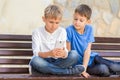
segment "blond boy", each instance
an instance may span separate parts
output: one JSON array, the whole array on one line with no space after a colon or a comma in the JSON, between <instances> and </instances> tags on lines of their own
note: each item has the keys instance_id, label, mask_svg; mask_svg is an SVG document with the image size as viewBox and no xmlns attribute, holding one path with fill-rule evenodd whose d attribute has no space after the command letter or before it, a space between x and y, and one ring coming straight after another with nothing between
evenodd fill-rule
<instances>
[{"instance_id":1,"label":"blond boy","mask_svg":"<svg viewBox=\"0 0 120 80\"><path fill-rule=\"evenodd\" d=\"M66 48L66 32L64 28L60 27L59 24L62 18L62 12L60 8L56 5L49 5L49 6L45 8L44 15L42 18L45 25L40 27L37 29L33 31L32 38L32 45L33 53L34 53L33 57L30 62L30 64L32 68L32 70L36 71L38 73L42 73L59 74L63 74L67 75L76 74L80 74L84 71L84 67L80 65L74 66L73 68L69 68L73 65L76 64L76 63L78 59L78 54L74 51L72 51L68 52ZM56 42L65 42L63 45L63 47L55 47Z\"/></svg>"}]
</instances>

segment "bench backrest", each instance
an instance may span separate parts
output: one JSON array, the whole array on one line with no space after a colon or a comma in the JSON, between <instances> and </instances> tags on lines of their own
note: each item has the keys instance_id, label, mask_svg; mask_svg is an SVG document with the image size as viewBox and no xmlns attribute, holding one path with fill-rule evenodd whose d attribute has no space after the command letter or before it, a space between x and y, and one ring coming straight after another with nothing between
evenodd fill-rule
<instances>
[{"instance_id":1,"label":"bench backrest","mask_svg":"<svg viewBox=\"0 0 120 80\"><path fill-rule=\"evenodd\" d=\"M7 73L18 74L28 74L29 72L29 68L28 70L29 66L28 65L30 60L32 56L33 55L31 45L32 47L31 40L31 35L9 35L1 34L0 37L0 74L6 73L9 74ZM100 53L100 55L108 58L113 58L113 60L120 60L120 38L110 38L96 37L96 42L93 44L92 49L94 51L96 51Z\"/></svg>"},{"instance_id":2,"label":"bench backrest","mask_svg":"<svg viewBox=\"0 0 120 80\"><path fill-rule=\"evenodd\" d=\"M111 38L107 37L95 37L95 43L93 43L92 48L93 51L97 52L102 56L111 60L118 61L120 61L120 38L116 38L112 37Z\"/></svg>"},{"instance_id":3,"label":"bench backrest","mask_svg":"<svg viewBox=\"0 0 120 80\"><path fill-rule=\"evenodd\" d=\"M31 41L31 35L0 35L0 73L11 73L9 74L13 73L17 74L15 73L23 73L21 74L29 73L28 69L28 65L31 57L32 56Z\"/></svg>"}]
</instances>

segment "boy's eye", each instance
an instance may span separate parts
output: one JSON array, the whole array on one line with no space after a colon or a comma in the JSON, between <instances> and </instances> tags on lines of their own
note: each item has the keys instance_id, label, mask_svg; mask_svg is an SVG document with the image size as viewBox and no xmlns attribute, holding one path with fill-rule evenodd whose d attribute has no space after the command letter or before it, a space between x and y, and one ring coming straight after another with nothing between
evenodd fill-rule
<instances>
[{"instance_id":1,"label":"boy's eye","mask_svg":"<svg viewBox=\"0 0 120 80\"><path fill-rule=\"evenodd\" d=\"M84 22L84 20L80 19L79 21L82 22ZM77 20L75 21L79 20L75 18L74 20Z\"/></svg>"},{"instance_id":2,"label":"boy's eye","mask_svg":"<svg viewBox=\"0 0 120 80\"><path fill-rule=\"evenodd\" d=\"M79 20L75 18L74 20Z\"/></svg>"},{"instance_id":3,"label":"boy's eye","mask_svg":"<svg viewBox=\"0 0 120 80\"><path fill-rule=\"evenodd\" d=\"M59 22L56 22L56 24L59 24Z\"/></svg>"},{"instance_id":4,"label":"boy's eye","mask_svg":"<svg viewBox=\"0 0 120 80\"><path fill-rule=\"evenodd\" d=\"M51 20L50 23L53 23Z\"/></svg>"},{"instance_id":5,"label":"boy's eye","mask_svg":"<svg viewBox=\"0 0 120 80\"><path fill-rule=\"evenodd\" d=\"M55 22L51 21L49 22L51 23L54 24L52 23L59 24L59 22Z\"/></svg>"},{"instance_id":6,"label":"boy's eye","mask_svg":"<svg viewBox=\"0 0 120 80\"><path fill-rule=\"evenodd\" d=\"M80 22L83 22L85 20L80 20Z\"/></svg>"}]
</instances>

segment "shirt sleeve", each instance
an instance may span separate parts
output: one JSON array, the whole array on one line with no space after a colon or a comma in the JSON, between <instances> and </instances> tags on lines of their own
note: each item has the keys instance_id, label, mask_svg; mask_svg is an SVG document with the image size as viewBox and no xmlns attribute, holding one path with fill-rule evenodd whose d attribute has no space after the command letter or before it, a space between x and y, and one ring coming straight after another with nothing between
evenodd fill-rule
<instances>
[{"instance_id":1,"label":"shirt sleeve","mask_svg":"<svg viewBox=\"0 0 120 80\"><path fill-rule=\"evenodd\" d=\"M66 44L67 34L65 30L63 30L63 34L62 36L63 40L64 38L65 44L64 43L65 50L68 56L68 51L66 47Z\"/></svg>"},{"instance_id":2,"label":"shirt sleeve","mask_svg":"<svg viewBox=\"0 0 120 80\"><path fill-rule=\"evenodd\" d=\"M34 56L38 56L38 54L40 50L40 45L37 44L40 44L39 39L40 41L37 31L33 31L32 36L32 46L33 54Z\"/></svg>"},{"instance_id":3,"label":"shirt sleeve","mask_svg":"<svg viewBox=\"0 0 120 80\"><path fill-rule=\"evenodd\" d=\"M92 26L90 26L88 32L88 41L87 39L88 43L90 43L95 42L93 30Z\"/></svg>"},{"instance_id":4,"label":"shirt sleeve","mask_svg":"<svg viewBox=\"0 0 120 80\"><path fill-rule=\"evenodd\" d=\"M68 28L66 28L67 36L67 41L71 43L71 36L72 36L70 32L70 29Z\"/></svg>"}]
</instances>

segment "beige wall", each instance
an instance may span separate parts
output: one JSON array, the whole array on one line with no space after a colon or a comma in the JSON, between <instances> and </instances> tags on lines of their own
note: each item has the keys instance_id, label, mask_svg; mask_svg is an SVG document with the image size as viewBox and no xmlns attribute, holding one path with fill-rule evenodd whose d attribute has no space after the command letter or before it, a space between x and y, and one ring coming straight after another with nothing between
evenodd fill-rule
<instances>
[{"instance_id":1,"label":"beige wall","mask_svg":"<svg viewBox=\"0 0 120 80\"><path fill-rule=\"evenodd\" d=\"M43 11L45 7L51 3L52 3L52 0L0 0L0 33L3 34L9 34L7 33L14 34L31 34L33 29L34 29L40 25L44 24L43 23L41 19L42 14L43 16Z\"/></svg>"},{"instance_id":2,"label":"beige wall","mask_svg":"<svg viewBox=\"0 0 120 80\"><path fill-rule=\"evenodd\" d=\"M91 7L93 11L92 18L91 18L95 36L101 36L110 37L108 36L115 37L120 37L120 0L0 0L0 34L6 34L10 33L11 34L31 34L34 29L39 26L44 24L41 19L42 14L43 16L43 11L46 6L52 3L58 4L59 5L64 9L64 13L63 18L61 25L64 27L65 27L72 23L72 14L74 9L77 5L82 4L82 3L87 4Z\"/></svg>"}]
</instances>

